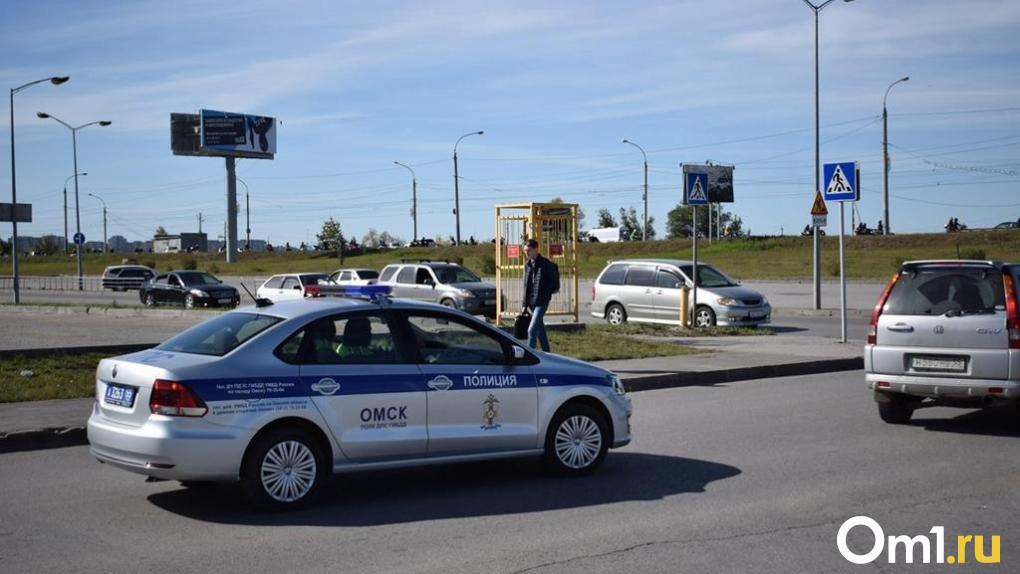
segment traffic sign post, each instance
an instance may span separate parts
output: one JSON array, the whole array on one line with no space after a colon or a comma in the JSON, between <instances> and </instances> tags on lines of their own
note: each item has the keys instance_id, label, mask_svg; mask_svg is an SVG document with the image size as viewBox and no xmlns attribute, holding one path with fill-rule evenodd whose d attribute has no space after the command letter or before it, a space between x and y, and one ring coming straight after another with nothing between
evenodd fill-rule
<instances>
[{"instance_id":1,"label":"traffic sign post","mask_svg":"<svg viewBox=\"0 0 1020 574\"><path fill-rule=\"evenodd\" d=\"M692 218L692 280L694 284L691 309L692 315L691 325L697 328L697 302L698 270L698 234L697 225L698 205L708 205L708 174L699 172L685 172L684 177L684 188L683 192L684 204L692 206L693 211Z\"/></svg>"},{"instance_id":2,"label":"traffic sign post","mask_svg":"<svg viewBox=\"0 0 1020 574\"><path fill-rule=\"evenodd\" d=\"M847 320L844 235L845 235L844 205L847 201L855 202L859 200L860 194L859 184L860 180L859 168L856 162L825 163L823 168L825 191L825 200L838 202L840 210L839 215L840 220L839 243L839 258L841 321L841 343L847 343Z\"/></svg>"}]
</instances>

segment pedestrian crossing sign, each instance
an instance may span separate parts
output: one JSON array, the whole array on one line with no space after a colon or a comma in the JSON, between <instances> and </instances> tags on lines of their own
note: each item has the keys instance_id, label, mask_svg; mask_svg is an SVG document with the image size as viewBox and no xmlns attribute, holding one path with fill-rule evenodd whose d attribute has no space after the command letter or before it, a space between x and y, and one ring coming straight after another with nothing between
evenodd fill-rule
<instances>
[{"instance_id":1,"label":"pedestrian crossing sign","mask_svg":"<svg viewBox=\"0 0 1020 574\"><path fill-rule=\"evenodd\" d=\"M859 201L858 174L856 162L843 162L841 163L828 163L824 165L824 200L829 201Z\"/></svg>"},{"instance_id":2,"label":"pedestrian crossing sign","mask_svg":"<svg viewBox=\"0 0 1020 574\"><path fill-rule=\"evenodd\" d=\"M708 173L691 173L685 173L685 204L690 205L703 205L708 204Z\"/></svg>"}]
</instances>

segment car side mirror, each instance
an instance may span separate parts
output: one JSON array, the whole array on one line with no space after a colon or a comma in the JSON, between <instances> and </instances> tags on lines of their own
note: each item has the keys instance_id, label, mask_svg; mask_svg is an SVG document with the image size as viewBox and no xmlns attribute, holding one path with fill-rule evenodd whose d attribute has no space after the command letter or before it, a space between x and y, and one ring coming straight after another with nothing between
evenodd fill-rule
<instances>
[{"instance_id":1,"label":"car side mirror","mask_svg":"<svg viewBox=\"0 0 1020 574\"><path fill-rule=\"evenodd\" d=\"M293 287L293 290L301 290L301 287L297 285Z\"/></svg>"},{"instance_id":2,"label":"car side mirror","mask_svg":"<svg viewBox=\"0 0 1020 574\"><path fill-rule=\"evenodd\" d=\"M514 361L522 361L525 357L525 350L521 347L513 344L512 349L512 354Z\"/></svg>"}]
</instances>

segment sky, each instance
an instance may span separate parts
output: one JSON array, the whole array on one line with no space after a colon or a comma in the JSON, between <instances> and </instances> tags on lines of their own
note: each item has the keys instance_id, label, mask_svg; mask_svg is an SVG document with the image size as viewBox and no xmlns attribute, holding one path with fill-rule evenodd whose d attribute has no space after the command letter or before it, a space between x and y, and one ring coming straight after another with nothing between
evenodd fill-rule
<instances>
[{"instance_id":1,"label":"sky","mask_svg":"<svg viewBox=\"0 0 1020 574\"><path fill-rule=\"evenodd\" d=\"M240 238L244 233L244 186L250 194L251 237L278 244L312 242L324 219L334 216L348 236L362 237L370 228L408 240L411 236L411 174L393 161L412 166L418 181L419 236L454 235L453 146L460 136L484 129L484 135L464 138L458 146L462 236L486 239L494 236L494 204L561 199L579 204L586 214L585 228L595 227L599 209L642 208L642 152L621 142L624 137L644 147L649 162L649 213L661 238L667 213L681 201L681 163L734 164L734 203L727 206L754 235L797 234L808 222L814 191L814 13L803 0L515 2L437 1L91 1L5 0L0 29L0 84L9 89L45 77L69 75L65 85L39 84L15 94L17 201L33 204L33 222L19 225L19 235L63 234L63 183L74 174L71 131L35 114L44 111L75 126L99 120L112 120L110 127L91 126L77 131L81 228L90 241L102 237L102 197L109 210L109 234L148 240L158 225L172 233L197 231L199 212L211 239L222 233L226 212L225 160L171 155L169 115L209 109L271 116L279 119L275 160L239 160ZM819 13L821 162L859 161L862 176L858 215L873 228L882 217L882 103L889 84L908 75L888 93L890 224L894 233L939 232L949 216L975 228L1020 218L1020 3L1008 0L857 0L851 3L836 0ZM0 117L0 201L10 202L10 118ZM838 233L837 207L830 203L829 234ZM74 185L69 183L70 227L74 233ZM4 222L0 235L10 237L11 225Z\"/></svg>"}]
</instances>

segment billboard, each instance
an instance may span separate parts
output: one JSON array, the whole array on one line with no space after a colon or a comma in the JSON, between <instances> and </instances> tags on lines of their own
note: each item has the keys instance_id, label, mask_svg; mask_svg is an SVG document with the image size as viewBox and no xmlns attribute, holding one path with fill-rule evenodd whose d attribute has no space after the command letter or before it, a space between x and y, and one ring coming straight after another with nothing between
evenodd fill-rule
<instances>
[{"instance_id":1,"label":"billboard","mask_svg":"<svg viewBox=\"0 0 1020 574\"><path fill-rule=\"evenodd\" d=\"M209 110L201 110L199 116L199 146L205 155L212 155L272 159L276 151L276 122L275 118Z\"/></svg>"},{"instance_id":2,"label":"billboard","mask_svg":"<svg viewBox=\"0 0 1020 574\"><path fill-rule=\"evenodd\" d=\"M682 169L685 183L687 179L686 174L707 174L707 203L734 203L733 180L733 166L727 166L696 164L683 164ZM687 198L686 188L684 197Z\"/></svg>"},{"instance_id":3,"label":"billboard","mask_svg":"<svg viewBox=\"0 0 1020 574\"><path fill-rule=\"evenodd\" d=\"M202 153L199 147L199 116L195 114L171 113L171 150L174 155L197 156L207 155Z\"/></svg>"}]
</instances>

